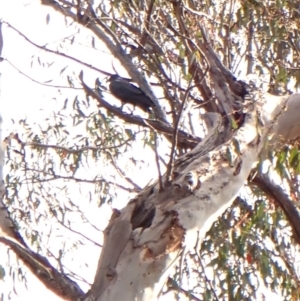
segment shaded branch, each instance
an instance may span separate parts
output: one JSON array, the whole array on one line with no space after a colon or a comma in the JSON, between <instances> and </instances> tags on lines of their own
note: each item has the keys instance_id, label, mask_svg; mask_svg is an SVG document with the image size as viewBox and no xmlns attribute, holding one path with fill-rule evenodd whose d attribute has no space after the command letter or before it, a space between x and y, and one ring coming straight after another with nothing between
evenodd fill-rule
<instances>
[{"instance_id":1,"label":"shaded branch","mask_svg":"<svg viewBox=\"0 0 300 301\"><path fill-rule=\"evenodd\" d=\"M4 244L14 251L14 252L24 263L35 276L49 289L64 300L68 300L72 301L77 300L83 300L85 295L85 294L78 285L77 283L70 279L65 275L61 274L57 269L53 267L47 259L41 255L34 252L21 246L17 243L9 239L4 237L0 237L0 242Z\"/></svg>"},{"instance_id":2,"label":"shaded branch","mask_svg":"<svg viewBox=\"0 0 300 301\"><path fill-rule=\"evenodd\" d=\"M123 112L119 109L111 105L104 100L100 93L94 90L87 86L83 80L83 74L80 75L81 82L85 91L87 95L91 96L98 101L99 105L103 107L126 122L137 125L145 127L152 128L166 135L166 138L171 141L173 133L173 127L169 126L169 125L158 120L143 119L143 118L127 114ZM178 146L186 148L193 148L203 139L201 139L190 134L188 134L183 131L178 131Z\"/></svg>"},{"instance_id":3,"label":"shaded branch","mask_svg":"<svg viewBox=\"0 0 300 301\"><path fill-rule=\"evenodd\" d=\"M188 88L184 96L184 98L181 104L178 114L177 114L174 126L174 131L172 139L172 145L170 155L170 159L168 164L168 168L166 174L166 181L170 183L172 180L172 174L174 169L175 153L177 147L178 139L178 134L180 122L185 104L188 97L189 91L192 87L190 87L193 77L192 77L189 82Z\"/></svg>"},{"instance_id":4,"label":"shaded branch","mask_svg":"<svg viewBox=\"0 0 300 301\"><path fill-rule=\"evenodd\" d=\"M139 72L134 64L131 60L129 56L123 50L120 43L114 44L111 39L111 35L108 35L106 26L106 31L104 31L95 24L93 20L93 16L85 15L84 20L78 20L78 16L69 9L62 7L57 1L51 0L43 0L40 2L44 5L51 7L63 15L69 17L76 22L78 22L85 26L93 32L106 46L109 50L113 56L117 58L132 78L138 85L155 104L156 105L154 108L156 117L163 122L167 122L165 114L161 108L157 99L150 86L143 75Z\"/></svg>"},{"instance_id":5,"label":"shaded branch","mask_svg":"<svg viewBox=\"0 0 300 301\"><path fill-rule=\"evenodd\" d=\"M289 223L293 231L294 237L298 244L300 244L300 215L298 210L294 203L288 194L283 190L282 186L275 184L273 180L266 174L257 174L252 181L253 185L254 184L264 191L266 194L277 202L284 212Z\"/></svg>"}]
</instances>

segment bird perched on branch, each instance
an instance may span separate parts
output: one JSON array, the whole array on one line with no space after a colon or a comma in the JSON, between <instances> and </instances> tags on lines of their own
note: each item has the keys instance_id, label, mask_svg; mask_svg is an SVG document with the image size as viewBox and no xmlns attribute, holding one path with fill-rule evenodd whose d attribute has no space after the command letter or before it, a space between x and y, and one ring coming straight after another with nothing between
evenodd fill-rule
<instances>
[{"instance_id":1,"label":"bird perched on branch","mask_svg":"<svg viewBox=\"0 0 300 301\"><path fill-rule=\"evenodd\" d=\"M128 103L137 106L146 112L151 112L150 108L154 106L156 106L155 105L151 99L139 88L134 85L130 84L128 81L116 74L110 77L108 81L110 82L109 87L109 89L113 96L114 96L118 99L124 104Z\"/></svg>"}]
</instances>

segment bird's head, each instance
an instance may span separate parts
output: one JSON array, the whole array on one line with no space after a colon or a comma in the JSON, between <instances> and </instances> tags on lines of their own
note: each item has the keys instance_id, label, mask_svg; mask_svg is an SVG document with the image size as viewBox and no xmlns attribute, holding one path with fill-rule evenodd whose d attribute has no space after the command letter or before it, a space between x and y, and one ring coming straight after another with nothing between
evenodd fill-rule
<instances>
[{"instance_id":1,"label":"bird's head","mask_svg":"<svg viewBox=\"0 0 300 301\"><path fill-rule=\"evenodd\" d=\"M119 74L113 74L115 75L111 75L107 80L107 82L112 82L116 81L129 82L130 84L131 80L127 78L124 78L118 75Z\"/></svg>"},{"instance_id":2,"label":"bird's head","mask_svg":"<svg viewBox=\"0 0 300 301\"><path fill-rule=\"evenodd\" d=\"M115 75L111 75L107 80L107 82L111 82L117 80L117 79L121 79L121 77L117 74L113 74Z\"/></svg>"}]
</instances>

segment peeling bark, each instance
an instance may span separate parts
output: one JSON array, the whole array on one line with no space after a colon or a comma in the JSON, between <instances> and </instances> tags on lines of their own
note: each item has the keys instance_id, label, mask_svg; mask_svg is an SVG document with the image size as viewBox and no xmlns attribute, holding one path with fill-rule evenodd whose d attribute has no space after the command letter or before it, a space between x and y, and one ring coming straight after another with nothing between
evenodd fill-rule
<instances>
[{"instance_id":1,"label":"peeling bark","mask_svg":"<svg viewBox=\"0 0 300 301\"><path fill-rule=\"evenodd\" d=\"M176 161L172 183L160 193L158 184L149 187L120 212L120 216L111 220L109 228L118 227L120 232L125 228L120 222L127 222L126 229L130 229L131 221L139 219L133 213L143 217L139 220L140 226L135 224L130 236L126 231L126 237L130 237L124 248L124 241L118 251L117 261L112 261L105 256L113 244L113 240L118 244L118 236L113 237L113 232L108 231L102 254L100 258L98 271L93 285L88 300L145 300L155 300L167 278L169 270L178 259L183 247L187 251L195 246L199 233L201 239L219 214L230 205L247 179L250 172L257 161L260 153L269 137L278 134L276 130L282 132L279 122L285 119L285 125L288 119L283 117L284 108L287 113L300 99L299 95L292 98L283 98L269 111L257 113L269 99L266 93L258 102L247 104L244 123L239 130L231 133L223 145L217 145L217 137L223 134L220 124L216 124L204 140L193 150ZM143 226L148 216L145 212L154 208L155 212L152 221L148 222L148 227ZM105 263L114 272L108 276L104 273L100 273L100 269ZM135 210L143 206L143 210Z\"/></svg>"}]
</instances>

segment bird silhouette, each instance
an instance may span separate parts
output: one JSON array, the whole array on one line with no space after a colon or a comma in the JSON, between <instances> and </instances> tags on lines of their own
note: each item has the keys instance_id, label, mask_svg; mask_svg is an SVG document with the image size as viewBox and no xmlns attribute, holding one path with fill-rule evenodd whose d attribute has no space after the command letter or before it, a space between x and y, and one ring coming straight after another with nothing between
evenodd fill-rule
<instances>
[{"instance_id":1,"label":"bird silhouette","mask_svg":"<svg viewBox=\"0 0 300 301\"><path fill-rule=\"evenodd\" d=\"M153 102L141 89L134 85L128 82L128 81L116 74L110 77L108 81L110 82L109 87L109 89L112 95L118 99L124 104L128 103L138 107L142 109L143 111L147 112L151 112L150 108L156 105Z\"/></svg>"}]
</instances>

